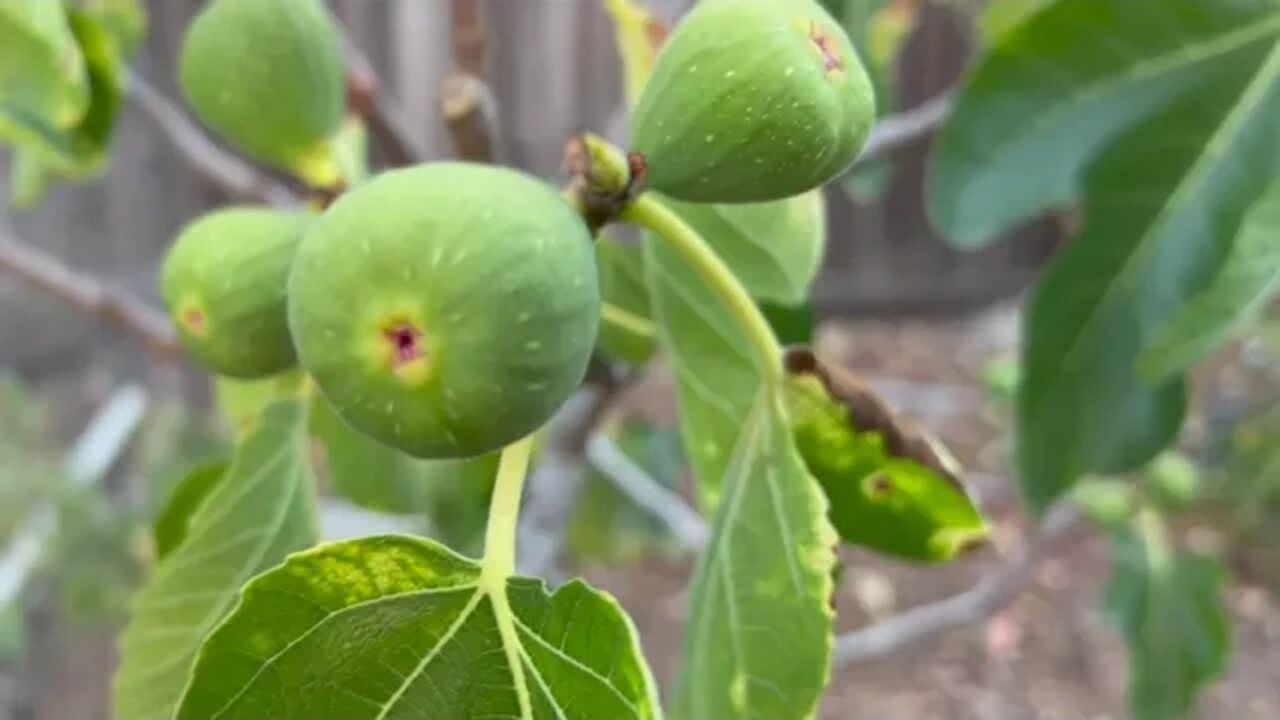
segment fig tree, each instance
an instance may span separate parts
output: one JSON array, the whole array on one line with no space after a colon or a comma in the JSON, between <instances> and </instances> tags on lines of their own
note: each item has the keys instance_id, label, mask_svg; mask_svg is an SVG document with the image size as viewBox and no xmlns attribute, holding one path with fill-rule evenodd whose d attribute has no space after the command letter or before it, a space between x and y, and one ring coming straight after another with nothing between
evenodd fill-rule
<instances>
[{"instance_id":1,"label":"fig tree","mask_svg":"<svg viewBox=\"0 0 1280 720\"><path fill-rule=\"evenodd\" d=\"M342 419L361 432L418 457L471 457L503 447L540 427L582 381L596 336L601 303L591 238L581 217L551 188L512 170L464 163L435 163L385 173L341 196L316 223L300 249L289 283L289 319L301 362Z\"/></svg>"},{"instance_id":2,"label":"fig tree","mask_svg":"<svg viewBox=\"0 0 1280 720\"><path fill-rule=\"evenodd\" d=\"M344 68L337 31L321 0L214 0L193 20L183 45L180 61L180 80L183 93L201 119L242 151L262 161L295 174L314 185L327 186L339 180L328 141L341 125L344 100Z\"/></svg>"},{"instance_id":3,"label":"fig tree","mask_svg":"<svg viewBox=\"0 0 1280 720\"><path fill-rule=\"evenodd\" d=\"M176 239L161 268L161 291L186 349L219 375L242 379L269 376L293 366L296 360L286 321L286 287L293 258L310 218L309 214L243 207L216 211L191 222Z\"/></svg>"},{"instance_id":4,"label":"fig tree","mask_svg":"<svg viewBox=\"0 0 1280 720\"><path fill-rule=\"evenodd\" d=\"M703 0L681 21L662 50L635 112L632 150L645 158L647 187L686 201L735 203L774 200L798 194L828 182L852 163L867 137L875 115L872 85L844 30L819 4L810 0Z\"/></svg>"}]
</instances>

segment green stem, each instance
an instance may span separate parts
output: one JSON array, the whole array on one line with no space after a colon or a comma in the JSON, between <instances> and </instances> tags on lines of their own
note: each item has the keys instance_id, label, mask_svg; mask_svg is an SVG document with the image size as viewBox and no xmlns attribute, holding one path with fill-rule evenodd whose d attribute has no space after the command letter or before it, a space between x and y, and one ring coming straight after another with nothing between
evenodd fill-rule
<instances>
[{"instance_id":1,"label":"green stem","mask_svg":"<svg viewBox=\"0 0 1280 720\"><path fill-rule=\"evenodd\" d=\"M1154 573L1162 572L1168 569L1172 562L1167 529L1162 518L1154 509L1144 508L1139 513L1137 519L1139 534L1143 538L1148 565Z\"/></svg>"},{"instance_id":2,"label":"green stem","mask_svg":"<svg viewBox=\"0 0 1280 720\"><path fill-rule=\"evenodd\" d=\"M782 350L772 329L756 304L738 279L696 231L649 193L644 193L623 211L621 220L639 225L653 231L678 252L702 277L713 291L720 297L746 334L756 356L757 365L763 374L766 384L777 387L783 379Z\"/></svg>"},{"instance_id":3,"label":"green stem","mask_svg":"<svg viewBox=\"0 0 1280 720\"><path fill-rule=\"evenodd\" d=\"M656 333L652 322L611 303L603 302L601 306L601 317L602 321L609 323L625 331L638 336L648 338L654 337Z\"/></svg>"},{"instance_id":4,"label":"green stem","mask_svg":"<svg viewBox=\"0 0 1280 720\"><path fill-rule=\"evenodd\" d=\"M499 588L514 573L515 565L516 536L522 492L532 447L533 439L531 435L510 445L502 452L492 497L486 532L484 555L482 566L482 578L498 583Z\"/></svg>"}]
</instances>

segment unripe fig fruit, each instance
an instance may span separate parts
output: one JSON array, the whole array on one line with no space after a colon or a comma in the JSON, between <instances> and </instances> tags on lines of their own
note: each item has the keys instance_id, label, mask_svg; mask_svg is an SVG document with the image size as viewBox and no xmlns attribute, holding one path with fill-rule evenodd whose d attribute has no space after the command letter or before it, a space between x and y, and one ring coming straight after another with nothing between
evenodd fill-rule
<instances>
[{"instance_id":1,"label":"unripe fig fruit","mask_svg":"<svg viewBox=\"0 0 1280 720\"><path fill-rule=\"evenodd\" d=\"M234 208L212 212L194 221L183 230L168 253L161 270L161 292L187 349L218 375L242 379L264 377L292 367L296 361L288 329L286 313L286 287L295 252L312 217L306 214L254 208Z\"/></svg>"},{"instance_id":2,"label":"unripe fig fruit","mask_svg":"<svg viewBox=\"0 0 1280 720\"><path fill-rule=\"evenodd\" d=\"M873 90L869 79L844 30L813 0L704 0L688 13L665 44L635 112L632 149L646 160L648 187L678 199L699 202L755 202L789 197L824 184L851 164L866 139L875 116Z\"/></svg>"},{"instance_id":3,"label":"unripe fig fruit","mask_svg":"<svg viewBox=\"0 0 1280 720\"><path fill-rule=\"evenodd\" d=\"M580 216L553 189L515 171L466 163L436 163L386 173L343 195L310 230L299 252L289 284L289 321L301 363L341 417L359 431L413 455L427 458L470 457L503 447L539 428L581 383L595 341L600 310L600 296L591 238Z\"/></svg>"},{"instance_id":4,"label":"unripe fig fruit","mask_svg":"<svg viewBox=\"0 0 1280 720\"><path fill-rule=\"evenodd\" d=\"M320 186L332 185L339 179L328 142L341 124L344 101L344 68L337 31L321 0L214 0L196 17L187 33L180 59L180 82L186 98L203 121L245 153Z\"/></svg>"}]
</instances>

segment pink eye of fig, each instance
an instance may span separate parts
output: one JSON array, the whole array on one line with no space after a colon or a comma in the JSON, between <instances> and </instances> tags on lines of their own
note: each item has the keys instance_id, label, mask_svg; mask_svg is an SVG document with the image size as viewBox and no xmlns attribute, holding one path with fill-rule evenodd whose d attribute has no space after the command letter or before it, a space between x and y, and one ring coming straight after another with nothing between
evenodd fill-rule
<instances>
[{"instance_id":1,"label":"pink eye of fig","mask_svg":"<svg viewBox=\"0 0 1280 720\"><path fill-rule=\"evenodd\" d=\"M279 373L295 365L296 355L288 332L285 297L290 268L297 249L312 217L308 214L246 207L215 211L193 221L181 232L166 256L161 271L161 291L186 350L219 375L238 378L256 378Z\"/></svg>"},{"instance_id":2,"label":"pink eye of fig","mask_svg":"<svg viewBox=\"0 0 1280 720\"><path fill-rule=\"evenodd\" d=\"M581 382L595 344L601 304L593 245L583 219L555 190L528 176L504 168L461 163L434 163L387 172L343 194L308 231L289 279L289 325L301 363L340 417L361 433L421 458L464 458L489 453L529 434L545 423Z\"/></svg>"}]
</instances>

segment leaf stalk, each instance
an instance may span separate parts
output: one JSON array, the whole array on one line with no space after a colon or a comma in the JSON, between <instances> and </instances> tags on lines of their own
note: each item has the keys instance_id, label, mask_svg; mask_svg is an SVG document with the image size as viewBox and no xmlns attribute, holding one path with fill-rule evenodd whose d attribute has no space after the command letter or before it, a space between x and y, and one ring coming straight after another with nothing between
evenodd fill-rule
<instances>
[{"instance_id":1,"label":"leaf stalk","mask_svg":"<svg viewBox=\"0 0 1280 720\"><path fill-rule=\"evenodd\" d=\"M781 347L771 327L761 311L739 280L696 230L663 204L651 193L643 193L622 212L621 220L639 225L654 232L680 254L685 261L698 272L711 289L719 296L747 336L766 385L772 388L780 387L784 379Z\"/></svg>"}]
</instances>

